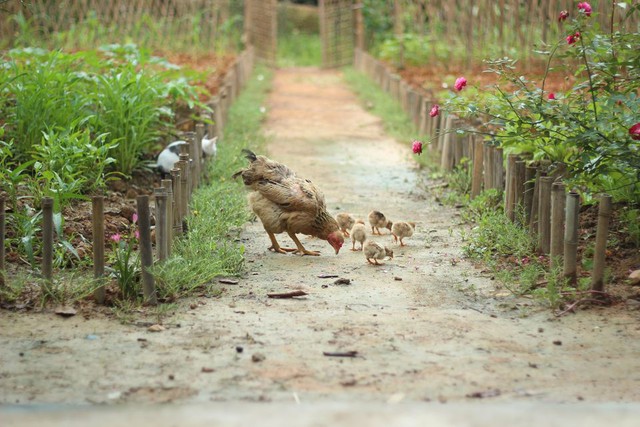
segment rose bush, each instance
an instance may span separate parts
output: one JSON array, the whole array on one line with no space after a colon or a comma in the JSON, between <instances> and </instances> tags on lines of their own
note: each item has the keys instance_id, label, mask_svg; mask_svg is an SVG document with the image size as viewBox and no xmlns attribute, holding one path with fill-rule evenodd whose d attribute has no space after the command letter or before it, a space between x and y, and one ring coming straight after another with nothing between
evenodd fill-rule
<instances>
[{"instance_id":1,"label":"rose bush","mask_svg":"<svg viewBox=\"0 0 640 427\"><path fill-rule=\"evenodd\" d=\"M624 21L640 11L640 4L618 1L615 13L621 13L623 18L619 24L611 18L613 25L606 33L594 25L593 12L589 3L583 2L574 11L560 13L559 25L565 26L566 39L539 51L548 58L545 77L537 84L516 73L515 62L507 58L489 62L491 70L500 76L493 92L462 96L456 92L443 107L446 112L462 116L471 116L483 122L479 131L486 134L509 153L532 153L535 160L546 159L567 164L569 183L587 194L603 191L609 192L618 200L640 203L640 124L640 116L640 32L624 32ZM550 72L572 74L577 81L568 91L550 93L544 89L546 77Z\"/></svg>"}]
</instances>

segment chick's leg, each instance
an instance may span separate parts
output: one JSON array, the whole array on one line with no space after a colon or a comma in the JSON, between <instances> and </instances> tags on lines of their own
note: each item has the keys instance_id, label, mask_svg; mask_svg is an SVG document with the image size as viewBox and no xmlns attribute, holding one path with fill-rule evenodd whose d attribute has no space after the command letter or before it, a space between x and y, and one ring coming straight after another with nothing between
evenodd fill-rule
<instances>
[{"instance_id":1,"label":"chick's leg","mask_svg":"<svg viewBox=\"0 0 640 427\"><path fill-rule=\"evenodd\" d=\"M295 252L293 253L298 253L302 255L320 256L320 253L316 251L309 251L305 249L295 234L290 232L287 232L296 245L298 249L293 251Z\"/></svg>"},{"instance_id":2,"label":"chick's leg","mask_svg":"<svg viewBox=\"0 0 640 427\"><path fill-rule=\"evenodd\" d=\"M278 253L286 253L296 251L296 249L292 248L286 248L280 247L276 239L274 234L270 232L267 232L271 241L272 245L272 246L268 248L268 249Z\"/></svg>"}]
</instances>

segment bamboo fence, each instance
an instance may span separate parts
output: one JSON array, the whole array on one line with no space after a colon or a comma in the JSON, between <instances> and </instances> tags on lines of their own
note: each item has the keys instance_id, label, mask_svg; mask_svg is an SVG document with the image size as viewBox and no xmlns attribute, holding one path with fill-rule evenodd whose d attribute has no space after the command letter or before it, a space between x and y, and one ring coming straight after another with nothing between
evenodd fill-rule
<instances>
[{"instance_id":1,"label":"bamboo fence","mask_svg":"<svg viewBox=\"0 0 640 427\"><path fill-rule=\"evenodd\" d=\"M152 197L146 195L138 196L137 201L140 258L142 262L142 272L143 292L145 303L153 305L157 304L154 278L147 270L156 262L162 262L170 256L172 244L176 236L182 235L192 192L199 186L201 172L200 142L205 130L205 124L193 122L194 132L187 133L186 144L181 145L180 160L171 172L172 179L161 180L161 186L154 189ZM215 124L210 124L210 135L222 136L229 108L246 83L254 67L255 59L254 49L250 47L238 56L223 78L224 84L219 94L211 99L208 104L212 109L216 118ZM99 280L105 278L105 250L104 246L105 232L104 197L100 195L92 197L92 230L93 266L94 278L100 283L93 295L96 302L103 303L105 299L105 280ZM55 272L53 266L53 254L55 240L53 214L53 198L44 197L42 201L42 255L41 270L44 286L50 286L55 279ZM5 228L5 200L0 197L0 266L0 287L12 279L6 275L4 250ZM152 240L152 227L155 232Z\"/></svg>"},{"instance_id":2,"label":"bamboo fence","mask_svg":"<svg viewBox=\"0 0 640 427\"><path fill-rule=\"evenodd\" d=\"M566 28L558 22L559 13L563 10L569 11L572 16L577 16L577 2L573 0L426 0L388 0L374 3L368 13L380 16L388 16L388 28L373 27L365 28L364 42L371 46L377 35L381 30L393 31L398 36L410 34L425 38L425 45L435 59L441 54L438 50L446 43L448 56L454 52L468 64L479 58L508 56L518 58L528 64L531 59L532 46L541 48L546 44L551 44L565 37ZM627 30L638 29L638 17L624 21L625 10L611 1L601 0L592 0L593 19L602 29L610 29L612 24ZM404 45L400 42L399 65L404 65Z\"/></svg>"},{"instance_id":3,"label":"bamboo fence","mask_svg":"<svg viewBox=\"0 0 640 427\"><path fill-rule=\"evenodd\" d=\"M154 48L182 46L208 48L214 46L228 35L233 13L242 13L243 2L234 0L69 0L64 2L45 0L20 1L14 0L0 5L0 39L10 46L19 33L20 25L13 17L21 14L29 24L29 31L35 38L53 43L59 42L64 34L85 39L77 42L91 42L92 36L102 43L119 43L128 38L140 44L145 44Z\"/></svg>"},{"instance_id":4,"label":"bamboo fence","mask_svg":"<svg viewBox=\"0 0 640 427\"><path fill-rule=\"evenodd\" d=\"M407 115L413 119L420 134L430 141L429 152L440 159L440 168L446 172L461 167L469 168L472 179L471 198L477 197L483 190L496 189L504 194L506 216L513 221L518 221L536 237L539 245L538 251L548 256L553 267L562 266L563 275L570 283L575 283L578 260L576 254L577 250L578 216L579 203L576 193L568 193L562 180L565 172L563 165L551 165L546 161L534 162L526 155L510 155L504 160L502 149L480 139L472 131L473 125L451 115L445 117L442 113L434 118L429 117L430 106L437 102L425 93L415 93L416 101L403 103L402 99L409 98L409 85L399 81L396 72L363 50L356 49L354 57L355 68L373 80L404 108ZM603 292L603 276L610 211L610 196L603 195L598 227L592 284L592 292Z\"/></svg>"}]
</instances>

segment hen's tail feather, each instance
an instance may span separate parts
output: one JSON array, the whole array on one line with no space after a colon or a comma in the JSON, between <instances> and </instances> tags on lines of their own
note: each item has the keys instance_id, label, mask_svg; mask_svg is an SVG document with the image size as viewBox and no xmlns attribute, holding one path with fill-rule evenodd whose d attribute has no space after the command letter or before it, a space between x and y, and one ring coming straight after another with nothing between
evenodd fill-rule
<instances>
[{"instance_id":1,"label":"hen's tail feather","mask_svg":"<svg viewBox=\"0 0 640 427\"><path fill-rule=\"evenodd\" d=\"M255 153L248 149L242 149L241 151L250 162L255 162L257 159L257 157Z\"/></svg>"}]
</instances>

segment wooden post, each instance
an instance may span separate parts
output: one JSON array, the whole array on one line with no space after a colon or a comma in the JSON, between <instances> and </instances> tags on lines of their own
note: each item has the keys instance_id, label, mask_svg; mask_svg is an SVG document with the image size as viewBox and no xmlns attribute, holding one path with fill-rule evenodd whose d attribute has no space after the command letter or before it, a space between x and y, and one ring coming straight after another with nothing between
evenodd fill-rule
<instances>
[{"instance_id":1,"label":"wooden post","mask_svg":"<svg viewBox=\"0 0 640 427\"><path fill-rule=\"evenodd\" d=\"M530 224L532 215L531 214L534 196L534 188L537 170L537 167L533 166L527 166L525 170L524 195L524 205L525 223L527 226Z\"/></svg>"},{"instance_id":2,"label":"wooden post","mask_svg":"<svg viewBox=\"0 0 640 427\"><path fill-rule=\"evenodd\" d=\"M167 248L168 244L167 209L166 210L167 194L164 187L159 187L154 190L156 210L156 228L155 226L156 252L158 261L165 261L168 257L168 252Z\"/></svg>"},{"instance_id":3,"label":"wooden post","mask_svg":"<svg viewBox=\"0 0 640 427\"><path fill-rule=\"evenodd\" d=\"M175 162L178 167L171 170L172 179L173 195L173 216L172 214L173 222L173 236L178 236L182 235L182 207L181 200L182 202L181 179L181 170L179 166L179 162Z\"/></svg>"},{"instance_id":4,"label":"wooden post","mask_svg":"<svg viewBox=\"0 0 640 427\"><path fill-rule=\"evenodd\" d=\"M148 270L153 264L153 257L151 240L150 223L149 196L147 195L137 196L138 225L139 229L139 246L142 274L143 292L145 303L152 305L157 305L157 301L154 278Z\"/></svg>"},{"instance_id":5,"label":"wooden post","mask_svg":"<svg viewBox=\"0 0 640 427\"><path fill-rule=\"evenodd\" d=\"M493 164L493 159L494 147L488 142L483 142L483 181L484 189L487 190L495 187L494 186L493 171L494 171Z\"/></svg>"},{"instance_id":6,"label":"wooden post","mask_svg":"<svg viewBox=\"0 0 640 427\"><path fill-rule=\"evenodd\" d=\"M513 221L515 217L516 191L516 167L517 155L513 154L509 154L507 159L506 180L505 205L505 211L506 215L509 219Z\"/></svg>"},{"instance_id":7,"label":"wooden post","mask_svg":"<svg viewBox=\"0 0 640 427\"><path fill-rule=\"evenodd\" d=\"M195 160L196 165L195 170L195 174L193 178L195 188L199 188L202 177L202 166L203 160L202 141L205 135L205 125L202 123L197 123L195 128L196 136L196 144L198 148L195 152L196 155ZM213 138L213 136L210 137Z\"/></svg>"},{"instance_id":8,"label":"wooden post","mask_svg":"<svg viewBox=\"0 0 640 427\"><path fill-rule=\"evenodd\" d=\"M180 226L183 227L184 232L184 225L185 218L188 214L188 208L190 197L188 190L189 186L188 163L187 155L180 154L179 166L181 170L180 183L181 191L180 189L181 197L180 202L181 206L180 210L182 215L180 219L181 221Z\"/></svg>"},{"instance_id":9,"label":"wooden post","mask_svg":"<svg viewBox=\"0 0 640 427\"><path fill-rule=\"evenodd\" d=\"M604 274L607 243L611 210L611 195L603 194L600 199L599 207L595 249L594 253L592 277L592 282L591 286L592 290L599 292L604 292Z\"/></svg>"},{"instance_id":10,"label":"wooden post","mask_svg":"<svg viewBox=\"0 0 640 427\"><path fill-rule=\"evenodd\" d=\"M365 32L364 28L363 7L363 3L358 1L353 7L354 12L355 30L355 47L363 52L365 48Z\"/></svg>"},{"instance_id":11,"label":"wooden post","mask_svg":"<svg viewBox=\"0 0 640 427\"><path fill-rule=\"evenodd\" d=\"M196 144L195 139L195 133L190 132L187 136L186 140L189 144L188 149L188 157L187 162L189 170L189 177L190 177L188 190L188 194L191 195L195 189L194 184L194 177L196 173L195 168L196 170L196 156L197 146L201 146L202 143Z\"/></svg>"},{"instance_id":12,"label":"wooden post","mask_svg":"<svg viewBox=\"0 0 640 427\"><path fill-rule=\"evenodd\" d=\"M6 217L5 212L5 201L4 197L0 196L0 288L6 284L5 257L5 235L6 231L5 226Z\"/></svg>"},{"instance_id":13,"label":"wooden post","mask_svg":"<svg viewBox=\"0 0 640 427\"><path fill-rule=\"evenodd\" d=\"M453 170L454 164L454 158L453 135L452 137L453 128L456 118L451 115L446 118L445 127L441 131L443 134L442 157L441 158L441 168L445 171L449 171Z\"/></svg>"},{"instance_id":14,"label":"wooden post","mask_svg":"<svg viewBox=\"0 0 640 427\"><path fill-rule=\"evenodd\" d=\"M579 217L580 202L578 193L571 192L567 195L566 202L565 232L564 241L564 256L563 273L564 277L568 279L569 283L573 285L577 285L577 257L578 239Z\"/></svg>"},{"instance_id":15,"label":"wooden post","mask_svg":"<svg viewBox=\"0 0 640 427\"><path fill-rule=\"evenodd\" d=\"M105 296L105 286L102 282L104 277L105 265L105 232L104 209L104 196L92 196L92 235L93 247L94 279L101 284L94 290L93 297L97 304L104 304Z\"/></svg>"},{"instance_id":16,"label":"wooden post","mask_svg":"<svg viewBox=\"0 0 640 427\"><path fill-rule=\"evenodd\" d=\"M389 90L390 94L394 100L400 102L401 97L400 96L400 76L396 74L391 74L389 79L390 83L389 86Z\"/></svg>"},{"instance_id":17,"label":"wooden post","mask_svg":"<svg viewBox=\"0 0 640 427\"><path fill-rule=\"evenodd\" d=\"M484 143L481 136L475 135L473 137L474 149L473 172L471 195L471 199L475 198L480 194L482 190L483 176L484 154Z\"/></svg>"},{"instance_id":18,"label":"wooden post","mask_svg":"<svg viewBox=\"0 0 640 427\"><path fill-rule=\"evenodd\" d=\"M526 220L520 216L524 206L524 200L526 169L526 162L518 159L515 164L514 203L514 220L522 221Z\"/></svg>"},{"instance_id":19,"label":"wooden post","mask_svg":"<svg viewBox=\"0 0 640 427\"><path fill-rule=\"evenodd\" d=\"M54 202L52 198L48 197L42 197L43 230L42 269L42 275L45 281L45 286L49 289L52 283L53 269L53 238L54 234L53 211L53 206Z\"/></svg>"},{"instance_id":20,"label":"wooden post","mask_svg":"<svg viewBox=\"0 0 640 427\"><path fill-rule=\"evenodd\" d=\"M536 171L536 175L533 192L533 197L530 216L531 216L530 224L530 234L533 235L537 234L538 230L538 213L540 197L540 178L547 175L540 165Z\"/></svg>"},{"instance_id":21,"label":"wooden post","mask_svg":"<svg viewBox=\"0 0 640 427\"><path fill-rule=\"evenodd\" d=\"M564 229L565 207L565 201L566 197L565 192L565 185L560 182L555 182L552 184L551 207L551 223L550 246L550 268L560 265L564 247Z\"/></svg>"},{"instance_id":22,"label":"wooden post","mask_svg":"<svg viewBox=\"0 0 640 427\"><path fill-rule=\"evenodd\" d=\"M539 247L542 252L546 254L550 253L550 229L551 190L553 178L548 176L544 176L540 178L540 185L538 217L538 225Z\"/></svg>"},{"instance_id":23,"label":"wooden post","mask_svg":"<svg viewBox=\"0 0 640 427\"><path fill-rule=\"evenodd\" d=\"M493 176L495 181L494 188L496 188L500 191L505 191L505 172L504 167L503 148L497 146L494 151L494 158L493 165L494 169Z\"/></svg>"},{"instance_id":24,"label":"wooden post","mask_svg":"<svg viewBox=\"0 0 640 427\"><path fill-rule=\"evenodd\" d=\"M457 132L462 129L463 120L457 119L452 122L452 135L453 159L452 161L454 169L461 164L462 159L464 150L463 146L466 135L466 133L461 134Z\"/></svg>"},{"instance_id":25,"label":"wooden post","mask_svg":"<svg viewBox=\"0 0 640 427\"><path fill-rule=\"evenodd\" d=\"M213 127L214 127L213 131L209 133L210 137L214 136L218 137L218 143L222 142L223 134L224 120L222 110L220 98L216 96L212 98L210 105L213 111Z\"/></svg>"},{"instance_id":26,"label":"wooden post","mask_svg":"<svg viewBox=\"0 0 640 427\"><path fill-rule=\"evenodd\" d=\"M165 210L166 223L167 257L169 257L171 253L172 247L174 228L174 221L173 217L174 207L175 201L173 195L173 181L170 179L166 179L161 181L161 186L165 188L166 197L166 201Z\"/></svg>"}]
</instances>

